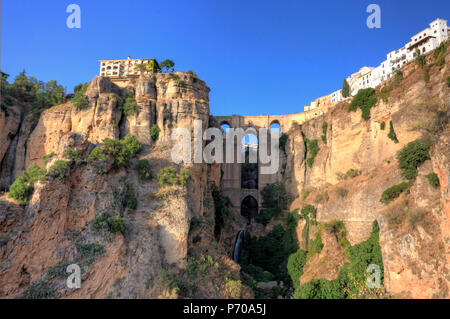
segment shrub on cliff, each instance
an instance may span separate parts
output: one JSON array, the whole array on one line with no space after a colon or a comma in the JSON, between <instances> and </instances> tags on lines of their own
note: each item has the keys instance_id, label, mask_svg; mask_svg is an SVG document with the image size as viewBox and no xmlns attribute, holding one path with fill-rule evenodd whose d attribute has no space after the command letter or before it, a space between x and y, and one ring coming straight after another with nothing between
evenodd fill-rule
<instances>
[{"instance_id":1,"label":"shrub on cliff","mask_svg":"<svg viewBox=\"0 0 450 319\"><path fill-rule=\"evenodd\" d=\"M399 143L398 139L397 138L396 133L395 133L392 120L390 122L390 129L388 134L388 138L389 138L395 142L395 143Z\"/></svg>"},{"instance_id":2,"label":"shrub on cliff","mask_svg":"<svg viewBox=\"0 0 450 319\"><path fill-rule=\"evenodd\" d=\"M46 176L46 170L37 166L36 164L32 164L27 170L23 172L21 176L18 177L10 187L9 192L9 197L14 199L18 201L22 205L26 204L33 190L33 186L37 181L41 181L45 180Z\"/></svg>"},{"instance_id":3,"label":"shrub on cliff","mask_svg":"<svg viewBox=\"0 0 450 319\"><path fill-rule=\"evenodd\" d=\"M314 162L315 158L318 153L320 149L318 145L318 144L317 140L310 140L306 138L305 139L307 150L307 151L309 154L309 158L307 158L307 164L309 168L311 168Z\"/></svg>"},{"instance_id":4,"label":"shrub on cliff","mask_svg":"<svg viewBox=\"0 0 450 319\"><path fill-rule=\"evenodd\" d=\"M138 153L141 148L138 140L134 137L129 134L127 134L123 140L110 139L108 138L104 140L104 151L105 153L113 156L115 160L115 167L124 167L128 166L130 160Z\"/></svg>"},{"instance_id":5,"label":"shrub on cliff","mask_svg":"<svg viewBox=\"0 0 450 319\"><path fill-rule=\"evenodd\" d=\"M88 102L87 97L85 96L89 83L84 83L86 84L81 84L81 86L77 86L76 89L74 97L71 100L72 103L77 110L79 110L87 106Z\"/></svg>"},{"instance_id":6,"label":"shrub on cliff","mask_svg":"<svg viewBox=\"0 0 450 319\"><path fill-rule=\"evenodd\" d=\"M150 135L153 141L157 141L159 136L160 129L157 124L153 124L150 131Z\"/></svg>"},{"instance_id":7,"label":"shrub on cliff","mask_svg":"<svg viewBox=\"0 0 450 319\"><path fill-rule=\"evenodd\" d=\"M67 177L68 172L69 170L69 166L67 162L61 160L57 160L49 169L46 176L53 180L57 180L60 181Z\"/></svg>"},{"instance_id":8,"label":"shrub on cliff","mask_svg":"<svg viewBox=\"0 0 450 319\"><path fill-rule=\"evenodd\" d=\"M125 98L125 101L123 105L123 114L126 116L134 115L139 113L140 109L140 108L135 99L132 95L130 95Z\"/></svg>"},{"instance_id":9,"label":"shrub on cliff","mask_svg":"<svg viewBox=\"0 0 450 319\"><path fill-rule=\"evenodd\" d=\"M117 215L111 218L107 213L103 213L103 214L95 217L91 225L91 230L96 234L102 235L109 238L109 233L119 233L117 232L124 233L125 231L125 226L124 219Z\"/></svg>"},{"instance_id":10,"label":"shrub on cliff","mask_svg":"<svg viewBox=\"0 0 450 319\"><path fill-rule=\"evenodd\" d=\"M417 168L430 158L428 153L431 146L431 141L426 139L422 138L409 143L398 153L397 157L399 164L399 168L403 171L402 176L408 180L414 180L417 175Z\"/></svg>"},{"instance_id":11,"label":"shrub on cliff","mask_svg":"<svg viewBox=\"0 0 450 319\"><path fill-rule=\"evenodd\" d=\"M449 75L446 79L447 85L447 87L450 87L450 77Z\"/></svg>"},{"instance_id":12,"label":"shrub on cliff","mask_svg":"<svg viewBox=\"0 0 450 319\"><path fill-rule=\"evenodd\" d=\"M146 180L151 180L153 177L153 173L150 166L150 162L146 159L142 159L144 160L140 160L137 165L137 170L139 175L141 179Z\"/></svg>"},{"instance_id":13,"label":"shrub on cliff","mask_svg":"<svg viewBox=\"0 0 450 319\"><path fill-rule=\"evenodd\" d=\"M322 126L322 130L323 134L321 137L322 140L324 144L327 144L327 135L328 123L326 122L324 122Z\"/></svg>"},{"instance_id":14,"label":"shrub on cliff","mask_svg":"<svg viewBox=\"0 0 450 319\"><path fill-rule=\"evenodd\" d=\"M296 288L301 285L300 284L299 280L303 273L303 268L306 263L306 258L307 254L306 251L300 249L294 253L289 256L287 266L288 272L290 276L293 283L294 288Z\"/></svg>"},{"instance_id":15,"label":"shrub on cliff","mask_svg":"<svg viewBox=\"0 0 450 319\"><path fill-rule=\"evenodd\" d=\"M429 182L432 187L437 188L440 186L439 178L438 178L437 174L433 173L430 173L425 176Z\"/></svg>"},{"instance_id":16,"label":"shrub on cliff","mask_svg":"<svg viewBox=\"0 0 450 319\"><path fill-rule=\"evenodd\" d=\"M23 295L25 299L43 299L54 298L55 291L54 290L46 281L36 281L31 284L25 291Z\"/></svg>"},{"instance_id":17,"label":"shrub on cliff","mask_svg":"<svg viewBox=\"0 0 450 319\"><path fill-rule=\"evenodd\" d=\"M98 147L95 147L91 152L88 157L87 160L88 163L91 164L95 161L106 161L106 157L104 154L102 149Z\"/></svg>"},{"instance_id":18,"label":"shrub on cliff","mask_svg":"<svg viewBox=\"0 0 450 319\"><path fill-rule=\"evenodd\" d=\"M160 186L168 185L172 186L173 185L177 182L176 172L175 168L171 166L168 166L163 168L158 172L157 177L158 182Z\"/></svg>"},{"instance_id":19,"label":"shrub on cliff","mask_svg":"<svg viewBox=\"0 0 450 319\"><path fill-rule=\"evenodd\" d=\"M403 182L401 183L393 186L387 189L383 192L381 197L380 202L387 204L395 199L400 196L401 193L407 189L410 185L409 183Z\"/></svg>"},{"instance_id":20,"label":"shrub on cliff","mask_svg":"<svg viewBox=\"0 0 450 319\"><path fill-rule=\"evenodd\" d=\"M374 88L365 88L367 89L362 89L358 91L358 92L353 99L349 107L349 112L352 111L356 111L358 107L359 108L361 109L362 113L362 118L367 121L370 117L370 109L377 103L377 99Z\"/></svg>"}]
</instances>

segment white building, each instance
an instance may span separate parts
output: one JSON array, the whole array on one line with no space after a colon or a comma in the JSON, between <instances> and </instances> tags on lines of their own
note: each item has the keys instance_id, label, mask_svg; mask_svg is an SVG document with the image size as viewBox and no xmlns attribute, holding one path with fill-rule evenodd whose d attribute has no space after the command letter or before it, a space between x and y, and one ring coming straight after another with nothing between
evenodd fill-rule
<instances>
[{"instance_id":1,"label":"white building","mask_svg":"<svg viewBox=\"0 0 450 319\"><path fill-rule=\"evenodd\" d=\"M363 67L357 72L347 77L347 81L350 87L350 93L353 97L361 89L372 87L373 88L393 76L394 69L399 69L408 63L414 60L415 56L414 55L417 48L421 54L426 54L434 50L443 42L449 39L450 28L447 25L447 20L441 19L437 19L430 24L430 27L420 32L412 37L410 42L400 49L389 52L385 61L381 62L380 66L375 68Z\"/></svg>"},{"instance_id":2,"label":"white building","mask_svg":"<svg viewBox=\"0 0 450 319\"><path fill-rule=\"evenodd\" d=\"M156 62L154 59L131 59L129 56L127 59L117 60L99 60L100 64L100 76L117 77L135 77L139 76L140 72L136 65L140 64L144 64L148 67L148 71L144 72L146 74L152 73L154 66Z\"/></svg>"}]
</instances>

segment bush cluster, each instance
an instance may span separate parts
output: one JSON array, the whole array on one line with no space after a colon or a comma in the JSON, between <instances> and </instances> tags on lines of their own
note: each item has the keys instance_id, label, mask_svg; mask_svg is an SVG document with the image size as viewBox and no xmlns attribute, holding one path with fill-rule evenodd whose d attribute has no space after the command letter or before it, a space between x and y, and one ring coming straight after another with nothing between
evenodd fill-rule
<instances>
[{"instance_id":1,"label":"bush cluster","mask_svg":"<svg viewBox=\"0 0 450 319\"><path fill-rule=\"evenodd\" d=\"M137 170L139 175L141 179L146 180L150 180L154 178L153 173L150 166L150 162L147 159L139 160L139 161L137 165Z\"/></svg>"},{"instance_id":2,"label":"bush cluster","mask_svg":"<svg viewBox=\"0 0 450 319\"><path fill-rule=\"evenodd\" d=\"M140 109L140 108L136 101L134 97L130 94L125 99L125 101L123 105L123 114L126 116L134 115L139 113Z\"/></svg>"},{"instance_id":3,"label":"bush cluster","mask_svg":"<svg viewBox=\"0 0 450 319\"><path fill-rule=\"evenodd\" d=\"M264 225L265 226L269 223L272 218L279 216L282 211L288 207L289 199L289 195L283 183L271 183L273 184L268 184L261 190L262 202L262 206L263 208L260 212L255 218L255 221Z\"/></svg>"},{"instance_id":4,"label":"bush cluster","mask_svg":"<svg viewBox=\"0 0 450 319\"><path fill-rule=\"evenodd\" d=\"M158 172L157 177L158 182L161 187L164 186L172 186L176 184L185 187L190 177L190 173L189 169L185 168L181 168L179 173L177 177L176 169L172 166L168 166L163 168Z\"/></svg>"},{"instance_id":5,"label":"bush cluster","mask_svg":"<svg viewBox=\"0 0 450 319\"><path fill-rule=\"evenodd\" d=\"M353 99L349 107L349 112L352 111L356 111L358 107L359 108L361 109L362 113L362 118L367 121L370 117L370 109L377 103L377 99L374 88L365 88L367 89L362 89L358 91L358 92Z\"/></svg>"},{"instance_id":6,"label":"bush cluster","mask_svg":"<svg viewBox=\"0 0 450 319\"><path fill-rule=\"evenodd\" d=\"M425 176L429 182L432 187L437 188L440 186L439 178L438 178L437 174L433 173L430 173Z\"/></svg>"},{"instance_id":7,"label":"bush cluster","mask_svg":"<svg viewBox=\"0 0 450 319\"><path fill-rule=\"evenodd\" d=\"M395 133L392 120L390 122L390 129L388 134L388 138L389 138L395 142L395 143L399 143L398 139L397 138L396 133Z\"/></svg>"},{"instance_id":8,"label":"bush cluster","mask_svg":"<svg viewBox=\"0 0 450 319\"><path fill-rule=\"evenodd\" d=\"M57 160L49 169L46 176L53 180L61 181L65 178L67 177L69 170L69 166L67 162L61 160Z\"/></svg>"},{"instance_id":9,"label":"bush cluster","mask_svg":"<svg viewBox=\"0 0 450 319\"><path fill-rule=\"evenodd\" d=\"M429 150L431 146L431 141L426 139L422 138L409 143L399 152L397 156L399 167L402 171L402 176L408 180L411 181L415 179L417 175L417 168L430 158L429 155Z\"/></svg>"},{"instance_id":10,"label":"bush cluster","mask_svg":"<svg viewBox=\"0 0 450 319\"><path fill-rule=\"evenodd\" d=\"M310 140L306 138L305 139L307 150L308 154L309 152L309 156L307 159L307 164L309 168L311 168L318 153L320 149L318 145L318 144L317 140Z\"/></svg>"},{"instance_id":11,"label":"bush cluster","mask_svg":"<svg viewBox=\"0 0 450 319\"><path fill-rule=\"evenodd\" d=\"M32 194L33 189L33 185L38 181L44 181L46 178L46 170L40 167L33 163L27 170L22 173L22 175L18 177L10 187L9 192L9 197L14 199L18 201L22 205L26 205L30 195Z\"/></svg>"},{"instance_id":12,"label":"bush cluster","mask_svg":"<svg viewBox=\"0 0 450 319\"><path fill-rule=\"evenodd\" d=\"M406 182L401 183L393 186L387 189L383 192L381 197L380 202L387 204L394 200L395 199L400 196L400 194L404 192L410 185L410 184Z\"/></svg>"},{"instance_id":13,"label":"bush cluster","mask_svg":"<svg viewBox=\"0 0 450 319\"><path fill-rule=\"evenodd\" d=\"M326 122L324 122L322 126L322 130L323 134L322 134L321 138L324 144L327 144L327 135L328 123Z\"/></svg>"},{"instance_id":14,"label":"bush cluster","mask_svg":"<svg viewBox=\"0 0 450 319\"><path fill-rule=\"evenodd\" d=\"M94 233L103 235L107 235L109 233L125 233L125 226L124 219L118 215L111 217L106 213L104 213L95 217L91 225L91 229Z\"/></svg>"},{"instance_id":15,"label":"bush cluster","mask_svg":"<svg viewBox=\"0 0 450 319\"><path fill-rule=\"evenodd\" d=\"M160 130L160 129L157 124L153 124L150 131L150 135L153 141L157 141L159 136Z\"/></svg>"},{"instance_id":16,"label":"bush cluster","mask_svg":"<svg viewBox=\"0 0 450 319\"><path fill-rule=\"evenodd\" d=\"M128 166L129 162L140 150L141 146L138 140L134 137L129 134L127 134L123 140L119 140L113 139L108 138L104 140L104 153L111 155L114 157L116 167L124 167Z\"/></svg>"}]
</instances>

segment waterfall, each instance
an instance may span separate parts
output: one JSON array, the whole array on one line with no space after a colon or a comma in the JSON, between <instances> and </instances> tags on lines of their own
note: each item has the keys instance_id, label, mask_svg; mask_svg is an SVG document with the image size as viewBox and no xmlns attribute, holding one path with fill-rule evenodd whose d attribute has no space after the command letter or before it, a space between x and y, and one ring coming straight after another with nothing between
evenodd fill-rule
<instances>
[{"instance_id":1,"label":"waterfall","mask_svg":"<svg viewBox=\"0 0 450 319\"><path fill-rule=\"evenodd\" d=\"M237 236L235 245L233 253L233 260L237 263L239 263L239 257L241 249L243 238L244 232L242 229L238 234Z\"/></svg>"}]
</instances>

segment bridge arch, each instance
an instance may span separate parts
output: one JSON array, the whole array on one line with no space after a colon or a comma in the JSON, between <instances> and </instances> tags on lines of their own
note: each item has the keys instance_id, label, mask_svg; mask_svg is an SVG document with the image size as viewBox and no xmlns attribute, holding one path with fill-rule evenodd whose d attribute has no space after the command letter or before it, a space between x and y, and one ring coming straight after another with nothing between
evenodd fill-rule
<instances>
[{"instance_id":1,"label":"bridge arch","mask_svg":"<svg viewBox=\"0 0 450 319\"><path fill-rule=\"evenodd\" d=\"M251 195L247 195L242 201L240 207L241 205L241 215L247 219L248 224L251 224L252 219L256 217L258 213L258 203L256 199Z\"/></svg>"},{"instance_id":2,"label":"bridge arch","mask_svg":"<svg viewBox=\"0 0 450 319\"><path fill-rule=\"evenodd\" d=\"M281 134L282 128L280 122L278 120L274 120L270 123L269 128L270 132L276 131L274 132L280 132Z\"/></svg>"}]
</instances>

